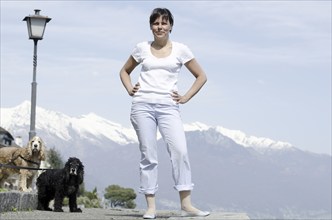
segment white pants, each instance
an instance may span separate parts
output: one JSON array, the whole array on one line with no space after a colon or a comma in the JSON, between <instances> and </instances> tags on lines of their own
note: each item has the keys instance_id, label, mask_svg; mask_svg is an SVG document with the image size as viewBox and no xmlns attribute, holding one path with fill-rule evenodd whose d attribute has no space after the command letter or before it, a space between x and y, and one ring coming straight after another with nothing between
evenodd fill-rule
<instances>
[{"instance_id":1,"label":"white pants","mask_svg":"<svg viewBox=\"0 0 332 220\"><path fill-rule=\"evenodd\" d=\"M191 181L191 172L187 149L186 140L178 105L139 103L132 103L131 114L131 122L136 132L138 138L140 151L141 151L140 172L140 193L149 194L154 194L158 189L158 167L157 144L157 126L167 146L167 150L171 160L173 177L175 184L174 188L179 191L191 190L193 189L193 185Z\"/></svg>"}]
</instances>

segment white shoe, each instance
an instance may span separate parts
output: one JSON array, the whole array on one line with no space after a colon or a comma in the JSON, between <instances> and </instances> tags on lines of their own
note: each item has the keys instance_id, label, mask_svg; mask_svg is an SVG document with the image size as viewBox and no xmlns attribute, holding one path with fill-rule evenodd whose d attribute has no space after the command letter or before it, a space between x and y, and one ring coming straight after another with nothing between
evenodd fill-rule
<instances>
[{"instance_id":1,"label":"white shoe","mask_svg":"<svg viewBox=\"0 0 332 220\"><path fill-rule=\"evenodd\" d=\"M156 219L156 215L154 214L144 214L143 217L143 219Z\"/></svg>"},{"instance_id":2,"label":"white shoe","mask_svg":"<svg viewBox=\"0 0 332 220\"><path fill-rule=\"evenodd\" d=\"M211 214L209 213L211 212L203 211L193 212L189 212L182 210L181 211L181 217L205 217Z\"/></svg>"}]
</instances>

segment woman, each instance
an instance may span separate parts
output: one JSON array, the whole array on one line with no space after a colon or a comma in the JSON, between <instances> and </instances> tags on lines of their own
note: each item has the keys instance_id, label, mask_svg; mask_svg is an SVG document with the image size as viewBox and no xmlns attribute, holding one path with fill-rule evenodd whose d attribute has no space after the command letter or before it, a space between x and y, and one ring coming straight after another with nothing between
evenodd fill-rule
<instances>
[{"instance_id":1,"label":"woman","mask_svg":"<svg viewBox=\"0 0 332 220\"><path fill-rule=\"evenodd\" d=\"M188 156L185 136L179 110L179 104L184 104L190 100L201 88L207 80L206 75L196 60L188 47L180 43L172 41L169 38L174 22L171 12L165 8L155 8L150 15L150 26L154 39L153 41L142 42L136 45L131 55L124 65L120 72L120 77L123 84L129 95L133 97L131 112L131 122L136 132L138 138L141 155L140 168L140 192L145 194L147 205L147 210L143 216L146 219L154 219L156 216L155 195L158 189L157 177L158 173L157 146L157 142L156 135L158 127L163 138L167 145L167 149L171 158L173 177L175 184L174 188L179 192L181 206L182 216L206 216L210 213L201 211L193 206L191 202L191 191L193 187L191 180L191 171ZM194 82L190 88L184 95L180 95L177 90L177 79L182 65L185 65L195 78ZM130 74L140 64L142 65L140 75L138 81L135 85L132 84Z\"/></svg>"}]
</instances>

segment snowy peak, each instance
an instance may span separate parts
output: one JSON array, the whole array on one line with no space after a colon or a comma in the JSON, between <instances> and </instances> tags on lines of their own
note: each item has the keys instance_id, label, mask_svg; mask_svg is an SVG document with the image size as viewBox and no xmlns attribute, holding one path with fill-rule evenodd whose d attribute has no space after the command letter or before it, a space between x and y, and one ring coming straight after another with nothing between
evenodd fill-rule
<instances>
[{"instance_id":1,"label":"snowy peak","mask_svg":"<svg viewBox=\"0 0 332 220\"><path fill-rule=\"evenodd\" d=\"M189 124L184 124L184 130L187 131L204 131L209 129L210 127L208 125L198 122L194 122Z\"/></svg>"},{"instance_id":2,"label":"snowy peak","mask_svg":"<svg viewBox=\"0 0 332 220\"><path fill-rule=\"evenodd\" d=\"M136 137L134 131L131 129L125 128L120 125L107 120L93 113L91 113L77 117L71 117L62 113L48 110L37 106L36 111L36 130L46 131L50 134L59 138L65 141L71 141L73 133L77 133L81 138L92 140L100 138L104 138L109 139L119 144L123 145L136 142ZM2 108L0 114L0 125L9 131L13 131L19 128L28 127L30 123L30 102L24 101L22 104L13 108Z\"/></svg>"},{"instance_id":3,"label":"snowy peak","mask_svg":"<svg viewBox=\"0 0 332 220\"><path fill-rule=\"evenodd\" d=\"M102 139L110 140L118 144L123 145L133 143L137 143L137 138L135 132L132 128L126 128L119 124L112 122L93 113L91 113L77 117L71 117L62 113L48 110L37 106L36 111L36 129L46 131L52 135L60 138L61 140L68 141L72 140L74 134L80 138L87 139L94 142L98 142ZM248 135L241 131L227 129L221 126L216 126L214 127L198 122L188 124L184 124L184 128L186 132L195 131L213 132L222 134L222 135L231 139L238 144L247 147L253 148L260 151L269 150L279 150L292 148L292 144L279 141L275 141L268 138L258 137ZM28 127L30 123L30 101L25 101L21 104L12 108L2 108L0 113L0 125L10 131L12 131L18 128ZM160 139L160 134L157 135Z\"/></svg>"},{"instance_id":4,"label":"snowy peak","mask_svg":"<svg viewBox=\"0 0 332 220\"><path fill-rule=\"evenodd\" d=\"M109 121L93 113L89 113L88 115L84 115L79 118L72 118L72 124L73 128L79 133L87 136L91 134L98 138L104 137L113 141L119 144L123 145L137 142L135 134L133 130L129 128L125 128L119 124Z\"/></svg>"},{"instance_id":5,"label":"snowy peak","mask_svg":"<svg viewBox=\"0 0 332 220\"><path fill-rule=\"evenodd\" d=\"M265 150L271 149L272 150L276 150L289 149L293 147L292 144L286 142L276 141L273 140L269 138L261 137L257 137L245 134L244 132L237 130L233 130L227 129L221 126L218 126L212 127L199 122L195 122L190 124L186 124L184 127L186 131L207 131L210 129L227 137L231 139L238 144L247 147L255 148L255 149L260 151Z\"/></svg>"},{"instance_id":6,"label":"snowy peak","mask_svg":"<svg viewBox=\"0 0 332 220\"><path fill-rule=\"evenodd\" d=\"M262 137L258 137L247 135L241 131L237 130L230 130L219 126L215 129L224 135L232 139L237 143L242 145L246 147L267 148L276 149L280 149L291 148L292 146L290 143L278 141L275 141L271 139Z\"/></svg>"}]
</instances>

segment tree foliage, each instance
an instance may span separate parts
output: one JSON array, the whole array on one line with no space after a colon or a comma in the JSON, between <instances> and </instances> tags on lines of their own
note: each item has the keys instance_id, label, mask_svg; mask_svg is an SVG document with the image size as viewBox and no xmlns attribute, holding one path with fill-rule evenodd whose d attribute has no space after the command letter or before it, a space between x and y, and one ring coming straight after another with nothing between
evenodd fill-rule
<instances>
[{"instance_id":1,"label":"tree foliage","mask_svg":"<svg viewBox=\"0 0 332 220\"><path fill-rule=\"evenodd\" d=\"M60 153L54 148L56 147L53 147L49 149L47 153L47 162L50 164L51 168L58 169L60 169L64 167L64 163Z\"/></svg>"},{"instance_id":2,"label":"tree foliage","mask_svg":"<svg viewBox=\"0 0 332 220\"><path fill-rule=\"evenodd\" d=\"M97 188L95 187L92 192L86 191L84 192L84 196L88 197L90 200L97 199L98 199Z\"/></svg>"},{"instance_id":3,"label":"tree foliage","mask_svg":"<svg viewBox=\"0 0 332 220\"><path fill-rule=\"evenodd\" d=\"M97 190L96 186L91 192L89 191L84 191L83 196L80 196L78 199L78 204L84 204L86 208L101 208L101 201L98 196Z\"/></svg>"},{"instance_id":4,"label":"tree foliage","mask_svg":"<svg viewBox=\"0 0 332 220\"><path fill-rule=\"evenodd\" d=\"M118 185L110 185L105 189L105 193L104 195L105 199L109 200L111 208L112 207L120 207L133 209L137 206L136 205L134 201L136 198L136 194L133 189L129 188L124 188Z\"/></svg>"},{"instance_id":5,"label":"tree foliage","mask_svg":"<svg viewBox=\"0 0 332 220\"><path fill-rule=\"evenodd\" d=\"M79 191L80 196L77 197L77 204L80 205L84 205L85 208L100 208L102 207L100 198L98 196L96 186L91 192L89 191L85 191L85 188L83 184L82 184ZM62 204L67 206L69 203L69 201L67 197L66 197L63 202L64 203Z\"/></svg>"}]
</instances>

